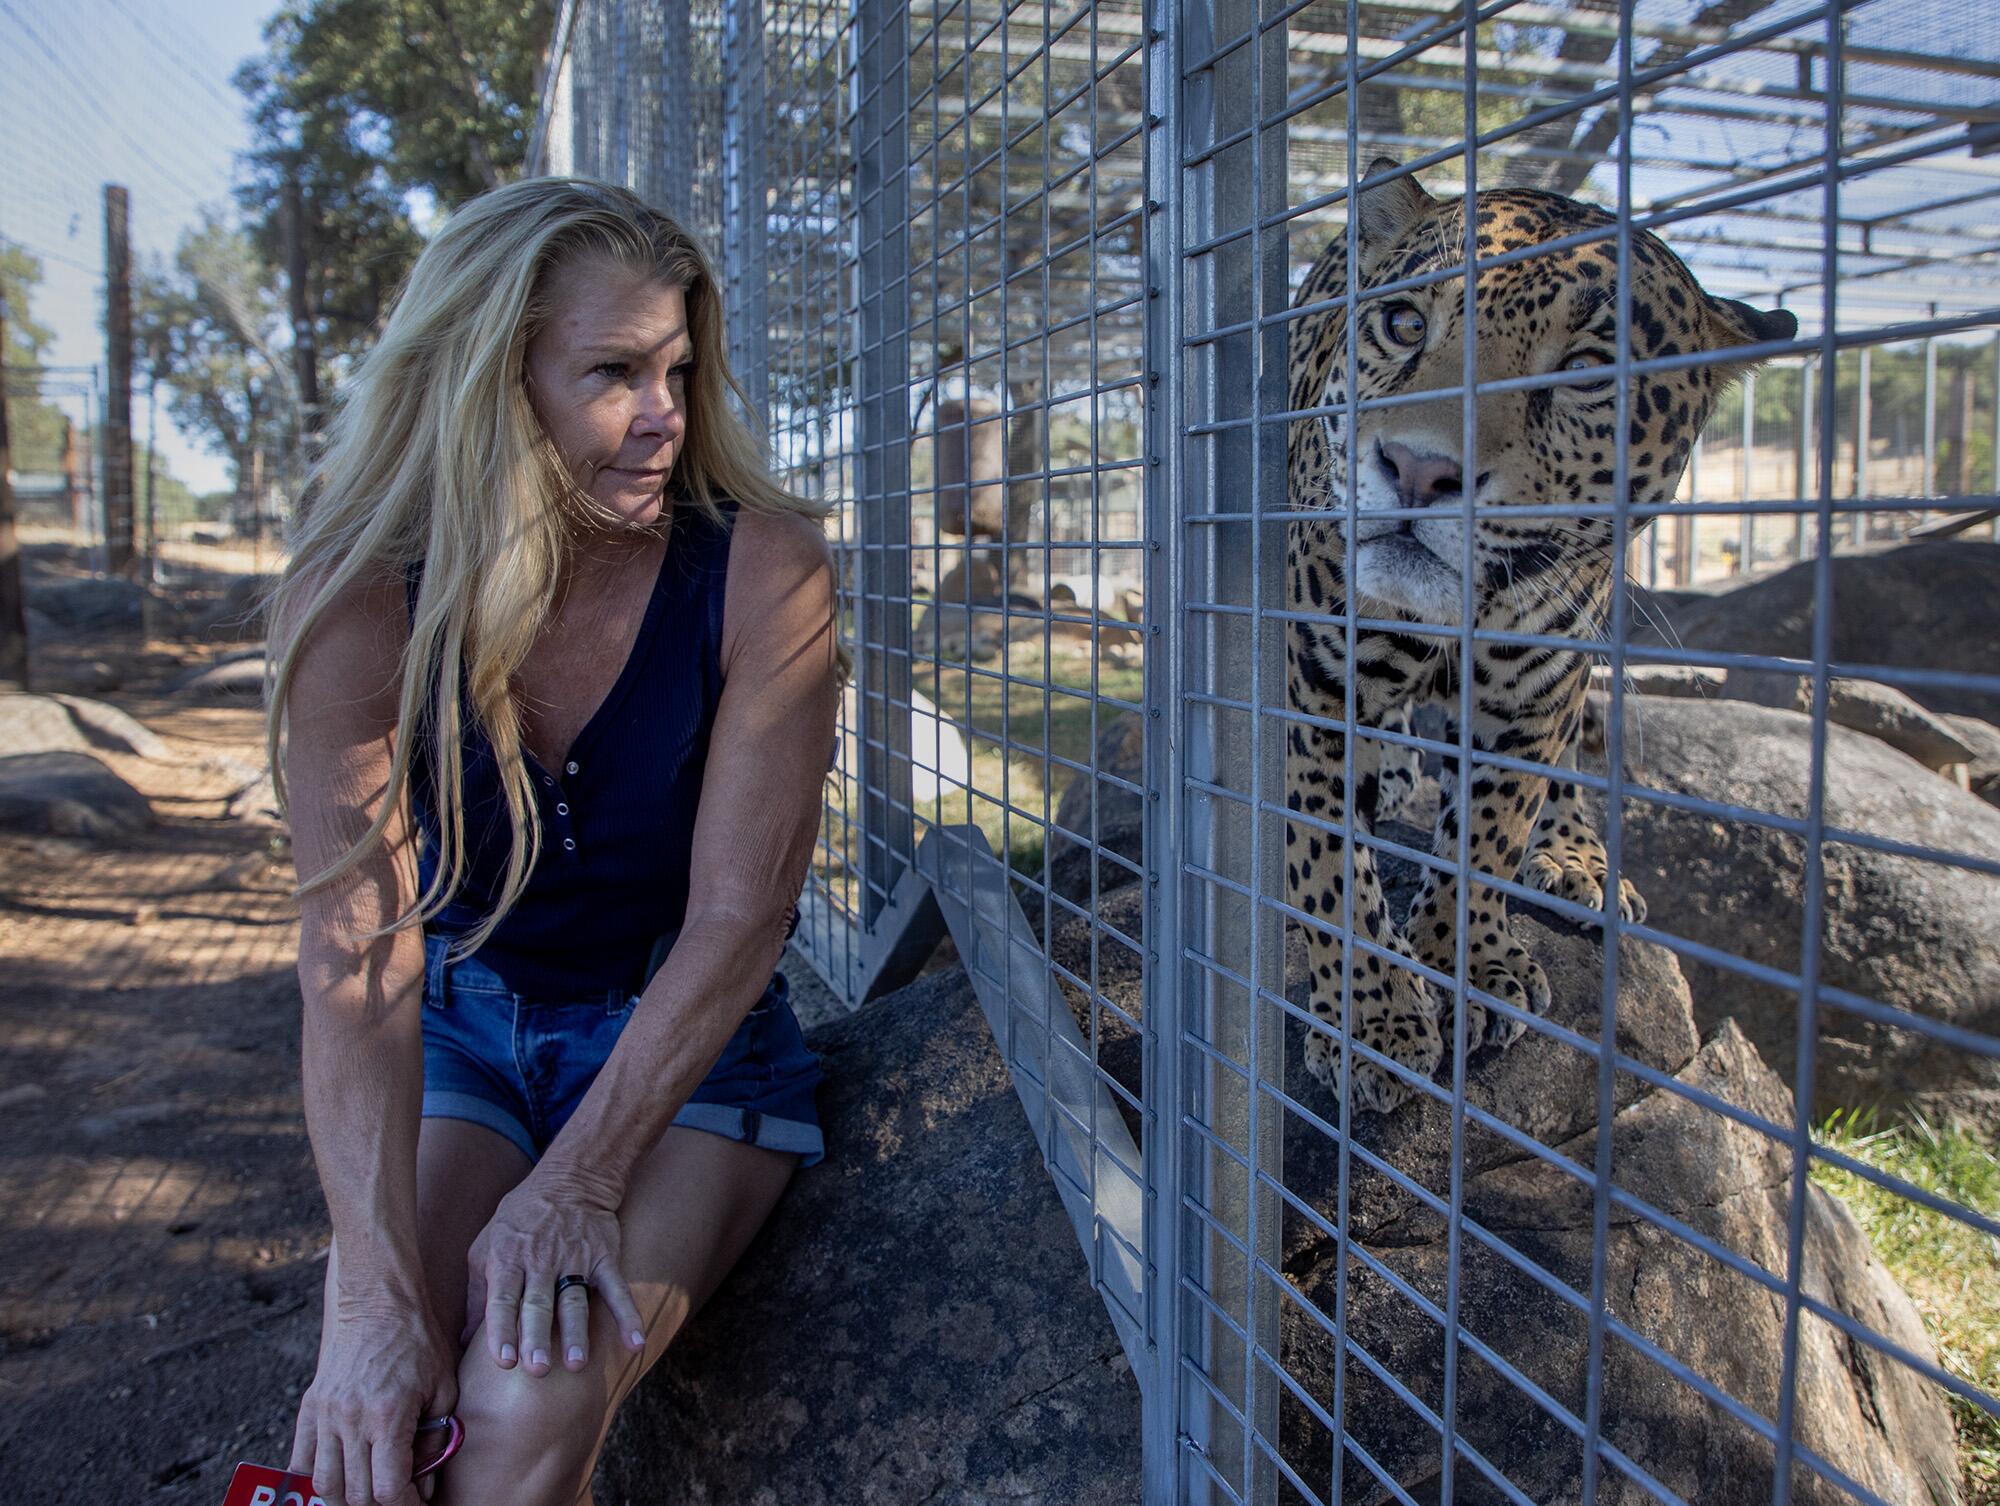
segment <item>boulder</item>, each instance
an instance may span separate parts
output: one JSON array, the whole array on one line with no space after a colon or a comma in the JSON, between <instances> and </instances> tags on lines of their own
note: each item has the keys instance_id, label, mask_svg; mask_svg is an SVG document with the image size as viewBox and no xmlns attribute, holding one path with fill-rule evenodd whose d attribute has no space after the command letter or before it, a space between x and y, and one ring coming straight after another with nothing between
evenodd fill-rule
<instances>
[{"instance_id":1,"label":"boulder","mask_svg":"<svg viewBox=\"0 0 2000 1506\"><path fill-rule=\"evenodd\" d=\"M1831 841L1824 846L1822 983L1988 1036L2000 1035L2000 878ZM1624 870L1648 900L1650 926L1789 973L1799 968L1804 920L1804 838L1737 819L1668 807L1633 795L1624 806ZM1805 715L1744 703L1633 699L1626 703L1627 776L1631 784L1794 818L1806 817L1812 723ZM2000 1122L2000 1062L1901 1028L1872 1022L1831 1004L1819 1008L1815 1113L1868 1104L1915 1107L1941 1119ZM1828 825L1945 851L1991 857L2000 853L2000 812L1874 738L1834 725L1827 732L1824 808ZM1685 957L1697 1018L1705 1033L1733 1016L1782 1079L1794 1078L1797 994Z\"/></svg>"},{"instance_id":2,"label":"boulder","mask_svg":"<svg viewBox=\"0 0 2000 1506\"><path fill-rule=\"evenodd\" d=\"M63 694L0 693L0 754L64 751L109 751L156 760L170 760L173 755L165 742L133 717L111 705L85 697Z\"/></svg>"},{"instance_id":3,"label":"boulder","mask_svg":"<svg viewBox=\"0 0 2000 1506\"><path fill-rule=\"evenodd\" d=\"M2000 805L2000 727L1975 717L1946 713L1945 720L1972 752L1967 769L1969 790L1991 804Z\"/></svg>"},{"instance_id":4,"label":"boulder","mask_svg":"<svg viewBox=\"0 0 2000 1506\"><path fill-rule=\"evenodd\" d=\"M1935 772L1971 761L1973 751L1943 716L1932 713L1895 687L1852 677L1832 677L1827 684L1827 716L1832 723L1878 738ZM1783 710L1810 712L1812 691L1810 678L1779 671L1732 669L1725 675L1722 697Z\"/></svg>"},{"instance_id":5,"label":"boulder","mask_svg":"<svg viewBox=\"0 0 2000 1506\"><path fill-rule=\"evenodd\" d=\"M28 693L0 693L0 756L64 751L81 753L90 751L91 743L66 707L53 696Z\"/></svg>"},{"instance_id":6,"label":"boulder","mask_svg":"<svg viewBox=\"0 0 2000 1506\"><path fill-rule=\"evenodd\" d=\"M1721 694L1725 678L1723 671L1700 666L1640 664L1626 666L1624 673L1624 684L1628 693L1689 698L1712 698ZM1597 663L1591 670L1590 688L1608 691L1610 684L1610 665Z\"/></svg>"},{"instance_id":7,"label":"boulder","mask_svg":"<svg viewBox=\"0 0 2000 1506\"><path fill-rule=\"evenodd\" d=\"M76 695L54 694L49 698L62 704L82 733L95 748L157 761L171 761L176 757L164 740L131 715L108 703Z\"/></svg>"},{"instance_id":8,"label":"boulder","mask_svg":"<svg viewBox=\"0 0 2000 1506\"><path fill-rule=\"evenodd\" d=\"M51 637L137 627L142 620L146 590L142 584L119 576L39 579L30 586L31 606L54 630Z\"/></svg>"},{"instance_id":9,"label":"boulder","mask_svg":"<svg viewBox=\"0 0 2000 1506\"><path fill-rule=\"evenodd\" d=\"M1602 1262L1607 1317L1765 1420L1777 1417L1784 1340L1791 1149L1670 1089L1638 1090L1613 1121L1612 1167L1618 1188L1770 1276L1760 1283L1623 1205L1613 1207ZM1598 1128L1554 1144L1584 1178L1525 1154L1464 1172L1457 1279L1459 1324L1472 1341L1459 1345L1455 1418L1459 1434L1527 1500L1577 1502L1582 1464L1576 1439L1521 1384L1527 1381L1579 1418L1585 1414L1594 1247L1592 1184ZM1798 1326L1796 1436L1803 1445L1895 1506L1932 1506L1959 1500L1952 1420L1938 1388L1898 1361L1809 1314ZM1604 1342L1600 1419L1603 1439L1682 1500L1719 1503L1767 1500L1775 1463L1772 1446L1614 1328ZM1452 1255L1446 1220L1414 1202L1393 1222L1353 1236L1345 1286L1347 1339L1435 1413L1443 1407L1444 1351L1441 1328L1405 1291L1443 1309ZM1835 1199L1806 1186L1803 1292L1914 1354L1935 1358L1917 1311L1875 1257L1866 1237ZM1382 1470L1419 1501L1437 1499L1439 1436L1364 1363L1346 1363L1346 1427ZM1335 1344L1304 1303L1332 1321L1339 1268L1337 1247L1323 1237L1285 1262L1298 1301L1285 1305L1282 1362L1308 1395L1333 1395ZM1727 1024L1675 1075L1676 1082L1784 1124L1793 1117L1790 1096L1739 1031ZM1309 1483L1324 1491L1333 1443L1317 1419L1288 1395L1281 1416L1281 1450ZM1835 1506L1853 1497L1798 1463L1791 1498L1803 1506ZM1608 1506L1638 1506L1658 1497L1607 1463L1596 1496ZM1461 1454L1455 1501L1483 1506L1506 1498ZM1343 1500L1356 1506L1392 1499L1350 1451ZM1560 1300L1530 1269L1559 1282L1582 1302Z\"/></svg>"},{"instance_id":10,"label":"boulder","mask_svg":"<svg viewBox=\"0 0 2000 1506\"><path fill-rule=\"evenodd\" d=\"M227 818L257 828L281 829L285 824L278 803L273 776L266 770L232 793L224 804Z\"/></svg>"},{"instance_id":11,"label":"boulder","mask_svg":"<svg viewBox=\"0 0 2000 1506\"><path fill-rule=\"evenodd\" d=\"M208 665L195 668L176 679L167 689L172 693L199 699L260 700L264 692L267 662L260 648L230 654Z\"/></svg>"},{"instance_id":12,"label":"boulder","mask_svg":"<svg viewBox=\"0 0 2000 1506\"><path fill-rule=\"evenodd\" d=\"M147 798L94 757L83 752L61 751L0 755L0 830L108 841L128 837L153 825L153 812Z\"/></svg>"},{"instance_id":13,"label":"boulder","mask_svg":"<svg viewBox=\"0 0 2000 1506\"><path fill-rule=\"evenodd\" d=\"M622 1409L605 1448L595 1495L602 1501L672 1501L678 1506L777 1506L795 1501L980 1503L1001 1500L1107 1506L1140 1500L1141 1435L1139 1392L969 984L959 968L929 976L811 1034L828 1076L819 1098L829 1158L796 1179L742 1261Z\"/></svg>"},{"instance_id":14,"label":"boulder","mask_svg":"<svg viewBox=\"0 0 2000 1506\"><path fill-rule=\"evenodd\" d=\"M1950 539L1915 542L1875 554L1836 556L1830 563L1834 599L1830 654L1835 662L1964 672L1992 677L2000 660L2000 543ZM1815 561L1806 561L1770 576L1719 592L1656 593L1654 600L1666 622L1663 629L1634 625L1633 642L1679 642L1686 648L1811 659ZM2000 691L1946 687L1920 687L1908 691L1923 706L2000 723Z\"/></svg>"},{"instance_id":15,"label":"boulder","mask_svg":"<svg viewBox=\"0 0 2000 1506\"><path fill-rule=\"evenodd\" d=\"M213 602L198 617L194 625L198 634L211 639L234 640L264 637L264 606L279 577L268 574L246 574L231 578Z\"/></svg>"},{"instance_id":16,"label":"boulder","mask_svg":"<svg viewBox=\"0 0 2000 1506\"><path fill-rule=\"evenodd\" d=\"M1144 797L1102 779L1078 772L1064 791L1054 818L1061 831L1051 831L1048 848L1050 881L1056 892L1078 904L1088 906L1092 896L1092 861L1089 843L1094 831L1097 846L1123 857L1133 865L1143 866ZM1094 762L1097 773L1114 775L1141 787L1145 785L1143 721L1136 713L1123 712L1100 724ZM1098 890L1106 893L1133 879L1132 870L1100 855L1096 861ZM1062 833L1073 832L1081 841Z\"/></svg>"},{"instance_id":17,"label":"boulder","mask_svg":"<svg viewBox=\"0 0 2000 1506\"><path fill-rule=\"evenodd\" d=\"M1346 1296L1349 1337L1435 1412L1442 1406L1442 1348L1437 1324L1392 1284L1391 1276L1443 1308L1450 1254L1446 1228L1420 1198L1370 1167L1371 1156L1441 1200L1450 1196L1452 1114L1426 1097L1386 1115L1354 1115L1346 1232L1377 1267L1350 1256ZM1621 1189L1782 1280L1786 1266L1790 1149L1694 1101L1623 1070L1614 1075L1614 1178ZM1774 1417L1784 1306L1771 1291L1622 1207L1613 1210L1605 1270L1610 1316L1731 1397ZM1899 1506L1956 1501L1951 1417L1936 1388L1896 1362L1810 1318L1801 1326L1798 1436L1820 1455ZM1763 1500L1774 1465L1770 1446L1615 1334L1605 1347L1604 1436L1687 1501ZM1664 1077L1789 1126L1790 1095L1731 1022L1700 1043L1688 987L1668 949L1629 938L1620 942L1617 1031L1620 1055ZM1589 1301L1592 1265L1592 1189L1471 1119L1462 1126L1462 1206L1483 1231ZM1589 1319L1469 1232L1460 1251L1460 1319L1466 1330L1527 1379L1581 1416ZM1589 1054L1534 1031L1504 1051L1479 1050L1467 1061L1467 1101L1585 1169L1596 1160L1597 1074ZM1102 1070L1138 1094L1142 1042L1117 1011L1143 1019L1141 954L1117 938L1143 936L1143 885L1133 883L1101 896L1093 923L1071 915L1056 925L1050 955L1119 1009L1094 1008L1078 988L1064 990ZM1475 1350L1460 1349L1459 1430L1531 1500L1575 1503L1581 1460L1571 1434ZM1842 1206L1813 1187L1807 1191L1805 1291L1919 1356L1934 1354L1920 1319ZM1333 1394L1336 1247L1316 1221L1285 1207L1279 1260L1292 1296L1280 1308L1280 1351L1289 1375L1324 1405ZM1349 1353L1347 1429L1412 1499L1436 1499L1437 1432ZM1597 939L1522 904L1513 925L1551 980L1553 1024L1596 1039L1603 959ZM1283 1181L1328 1224L1339 1209L1338 1144L1300 1115L1285 1116ZM1326 1497L1332 1440L1308 1409L1287 1394L1279 1418L1281 1454L1307 1484ZM1336 1122L1338 1105L1303 1069L1303 1026L1286 1023L1286 1091L1310 1112ZM1391 855L1381 865L1392 910L1405 912L1419 884L1416 865ZM1350 1453L1343 1502L1392 1500ZM1599 1499L1631 1506L1654 1499L1612 1469L1601 1476ZM1849 1499L1801 1468L1793 1499L1825 1506ZM1287 939L1291 1002L1305 1004L1303 937ZM1468 1465L1453 1499L1480 1504L1503 1499ZM1384 836L1421 847L1418 828L1385 822Z\"/></svg>"}]
</instances>

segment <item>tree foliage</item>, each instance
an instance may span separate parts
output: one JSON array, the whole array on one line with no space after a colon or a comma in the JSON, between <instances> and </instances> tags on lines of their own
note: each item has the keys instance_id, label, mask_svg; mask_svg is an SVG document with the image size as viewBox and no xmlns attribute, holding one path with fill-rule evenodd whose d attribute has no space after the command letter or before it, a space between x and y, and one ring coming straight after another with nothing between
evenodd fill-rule
<instances>
[{"instance_id":1,"label":"tree foliage","mask_svg":"<svg viewBox=\"0 0 2000 1506\"><path fill-rule=\"evenodd\" d=\"M58 408L37 396L35 379L21 369L40 367L54 332L33 317L31 297L41 280L42 268L39 259L20 247L0 244L0 301L5 307L6 338L0 361L8 369L7 386L10 451L13 468L23 472L49 472L59 468L67 420Z\"/></svg>"},{"instance_id":2,"label":"tree foliage","mask_svg":"<svg viewBox=\"0 0 2000 1506\"><path fill-rule=\"evenodd\" d=\"M184 236L171 267L157 267L140 274L134 288L134 336L147 373L156 375L168 390L168 412L183 430L199 436L233 464L240 487L247 479L255 452L283 454L290 441L294 417L293 394L285 349L281 294L250 236L211 217Z\"/></svg>"}]
</instances>

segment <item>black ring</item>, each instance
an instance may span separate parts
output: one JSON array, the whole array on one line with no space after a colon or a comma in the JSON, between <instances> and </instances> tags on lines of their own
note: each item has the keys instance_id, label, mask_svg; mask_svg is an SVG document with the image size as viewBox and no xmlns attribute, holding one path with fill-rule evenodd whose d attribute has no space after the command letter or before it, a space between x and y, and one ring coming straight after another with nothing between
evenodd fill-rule
<instances>
[{"instance_id":1,"label":"black ring","mask_svg":"<svg viewBox=\"0 0 2000 1506\"><path fill-rule=\"evenodd\" d=\"M574 1274L561 1276L555 1286L555 1296L559 1301L565 1291L573 1287L587 1287L591 1284L586 1276Z\"/></svg>"}]
</instances>

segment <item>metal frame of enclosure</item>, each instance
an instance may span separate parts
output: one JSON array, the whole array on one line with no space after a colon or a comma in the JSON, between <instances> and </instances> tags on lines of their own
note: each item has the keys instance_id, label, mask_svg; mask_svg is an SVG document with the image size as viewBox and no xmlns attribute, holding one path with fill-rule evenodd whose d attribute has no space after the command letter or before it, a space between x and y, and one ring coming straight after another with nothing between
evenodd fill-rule
<instances>
[{"instance_id":1,"label":"metal frame of enclosure","mask_svg":"<svg viewBox=\"0 0 2000 1506\"><path fill-rule=\"evenodd\" d=\"M856 669L796 946L854 1004L908 979L947 930L970 976L1142 1391L1147 1502L1717 1501L1716 1486L1661 1458L1647 1419L1702 1414L1717 1457L1762 1460L1751 1501L1950 1501L1959 1487L1825 1444L1804 1401L1827 1354L1915 1374L1975 1421L2000 1401L1907 1334L1879 1333L1828 1289L1817 1175L1830 1167L1996 1240L2000 1223L1829 1144L1820 1046L1842 1020L1972 1063L2000 1058L1994 1000L1952 1019L1828 975L1828 873L1857 852L2000 885L2000 854L1874 830L1831 797L1851 734L1828 713L1835 682L1862 679L1931 701L2000 696L2000 668L1881 662L1835 637L1839 562L1919 537L1993 549L2000 427L2000 17L1982 0L1605 0L1114 0L1108 4L947 0L567 0L533 153L538 166L627 181L706 232L727 286L732 356L785 479L827 507ZM1353 478L1358 433L1407 394L1292 405L1286 369L1295 326L1345 320L1348 351L1389 299L1423 297L1462 313L1461 455L1481 453L1475 398L1511 388L1552 394L1595 373L1480 374L1478 300L1497 272L1594 241L1617 258L1614 503L1519 503L1509 518L1605 519L1626 573L1597 639L1534 639L1479 618L1468 525L1457 623L1415 624L1315 608L1287 587L1286 546L1304 511L1337 524L1351 581L1359 525L1423 511L1289 495L1291 426L1338 416ZM1431 843L1343 803L1329 820L1289 806L1284 751L1292 728L1325 721L1355 758L1416 755L1452 799L1492 772L1574 781L1598 812L1610 875L1598 910L1480 871L1478 883L1592 958L1583 995L1542 1016L1482 990L1467 966L1472 881L1456 884L1456 964L1429 968L1355 919L1356 862L1472 875L1467 822ZM1465 663L1481 645L1584 651L1601 667L1600 744L1573 770L1483 743L1463 676L1451 725L1384 726L1315 716L1287 703L1286 642L1305 627L1360 638L1393 628ZM1642 231L1666 241L1711 293L1797 314L1799 334L1731 353L1764 362L1709 417L1677 499L1632 503L1628 434L1650 386L1713 356L1635 357L1629 272ZM1299 308L1295 290L1358 196L1408 173L1445 201L1500 186L1549 187L1610 210L1610 227L1525 253L1452 246L1441 269ZM1803 685L1798 807L1774 809L1650 783L1639 673L1666 664ZM1619 916L1616 879L1657 811L1783 836L1801 867L1801 908L1782 956ZM1635 958L1672 955L1721 990L1757 987L1794 1002L1789 1081L1755 1102L1637 1048L1619 1027ZM1371 956L1525 1027L1510 1051L1583 1088L1580 1122L1541 1126L1487 1091L1497 1069L1448 1005L1443 1066L1428 1079L1363 1044L1350 1026L1356 956ZM1771 1239L1749 1249L1630 1186L1624 1124L1643 1100L1778 1166ZM1808 576L1807 636L1793 652L1679 646L1644 634L1639 586L1682 589L1790 563ZM1633 1229L1729 1303L1776 1313L1752 1384L1730 1381L1612 1280ZM1495 1216L1499 1166L1573 1196L1573 1237L1536 1241ZM1285 887L1287 843L1338 842L1346 879L1336 913L1300 908ZM1286 944L1313 929L1342 941L1338 1029L1312 1014ZM1359 1067L1391 1074L1415 1101L1378 1117L1350 1091ZM1340 1093L1302 1070L1307 1031L1335 1040ZM1496 1331L1480 1291L1514 1291L1520 1324ZM1469 525L1494 511L1476 486L1447 504ZM1435 1126L1434 1141L1397 1138L1397 1114ZM1399 1207L1399 1245L1361 1205Z\"/></svg>"}]
</instances>

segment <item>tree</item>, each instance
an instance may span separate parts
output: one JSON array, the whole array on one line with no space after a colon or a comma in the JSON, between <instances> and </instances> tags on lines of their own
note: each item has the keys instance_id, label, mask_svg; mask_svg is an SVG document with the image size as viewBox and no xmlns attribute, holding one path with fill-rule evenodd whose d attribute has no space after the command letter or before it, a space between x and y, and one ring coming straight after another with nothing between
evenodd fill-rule
<instances>
[{"instance_id":1,"label":"tree","mask_svg":"<svg viewBox=\"0 0 2000 1506\"><path fill-rule=\"evenodd\" d=\"M277 68L266 81L281 87L285 107L301 118L345 124L351 139L379 162L395 191L423 190L447 206L516 176L525 160L542 60L554 24L553 0L292 0L266 25L265 38Z\"/></svg>"},{"instance_id":2,"label":"tree","mask_svg":"<svg viewBox=\"0 0 2000 1506\"><path fill-rule=\"evenodd\" d=\"M233 465L239 499L252 506L265 458L288 455L295 422L295 399L285 355L281 300L268 267L245 232L226 227L212 216L183 237L171 268L151 268L137 279L134 296L134 338L145 353L150 371L169 389L168 412L184 431L200 435Z\"/></svg>"},{"instance_id":3,"label":"tree","mask_svg":"<svg viewBox=\"0 0 2000 1506\"><path fill-rule=\"evenodd\" d=\"M553 25L553 0L290 0L265 25L266 54L239 71L237 85L250 101L253 144L237 196L255 251L271 266L287 268L290 322L312 341L299 365L299 386L324 398L378 332L391 300L423 243L409 212L415 195L449 206L514 176L524 163L542 60Z\"/></svg>"},{"instance_id":4,"label":"tree","mask_svg":"<svg viewBox=\"0 0 2000 1506\"><path fill-rule=\"evenodd\" d=\"M32 317L31 295L41 282L41 261L17 246L0 244L0 302L4 302L6 314L5 348L0 361L7 369L12 466L19 472L51 472L59 469L67 420L59 408L42 400L32 370L40 366L54 333Z\"/></svg>"}]
</instances>

